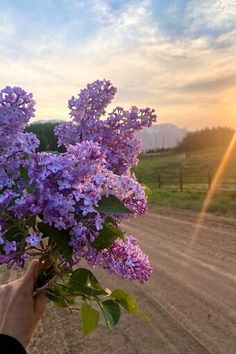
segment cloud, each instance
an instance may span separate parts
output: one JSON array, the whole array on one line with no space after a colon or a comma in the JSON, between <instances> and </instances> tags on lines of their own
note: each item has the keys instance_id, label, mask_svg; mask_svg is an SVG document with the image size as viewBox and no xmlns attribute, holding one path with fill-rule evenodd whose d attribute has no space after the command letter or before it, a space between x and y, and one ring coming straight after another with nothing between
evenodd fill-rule
<instances>
[{"instance_id":1,"label":"cloud","mask_svg":"<svg viewBox=\"0 0 236 354\"><path fill-rule=\"evenodd\" d=\"M236 2L233 0L205 0L201 2L201 6L196 0L193 0L188 2L187 8L188 14L189 12L188 20L191 21L191 30L197 30L205 28L210 29L208 28L216 29L220 30L221 33L228 29L235 27L236 21Z\"/></svg>"},{"instance_id":2,"label":"cloud","mask_svg":"<svg viewBox=\"0 0 236 354\"><path fill-rule=\"evenodd\" d=\"M231 87L236 85L236 73L233 75L223 76L216 78L212 78L206 77L202 79L189 83L184 86L181 87L180 91L187 92L192 92L199 93L210 92L214 94L217 91L221 91L227 88L227 89Z\"/></svg>"},{"instance_id":3,"label":"cloud","mask_svg":"<svg viewBox=\"0 0 236 354\"><path fill-rule=\"evenodd\" d=\"M11 35L15 33L15 28L13 24L14 23L9 23L7 17L4 13L0 13L0 35L2 42L4 39L4 41L8 40L8 39Z\"/></svg>"}]
</instances>

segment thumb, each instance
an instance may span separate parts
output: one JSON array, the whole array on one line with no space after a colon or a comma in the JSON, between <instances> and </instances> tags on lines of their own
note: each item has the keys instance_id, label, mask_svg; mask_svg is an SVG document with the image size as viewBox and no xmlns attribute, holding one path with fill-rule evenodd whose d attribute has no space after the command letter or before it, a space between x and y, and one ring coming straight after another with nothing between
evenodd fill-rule
<instances>
[{"instance_id":1,"label":"thumb","mask_svg":"<svg viewBox=\"0 0 236 354\"><path fill-rule=\"evenodd\" d=\"M33 260L30 264L25 273L22 279L22 281L25 287L31 295L34 289L35 283L35 277L37 270L39 262L38 260Z\"/></svg>"}]
</instances>

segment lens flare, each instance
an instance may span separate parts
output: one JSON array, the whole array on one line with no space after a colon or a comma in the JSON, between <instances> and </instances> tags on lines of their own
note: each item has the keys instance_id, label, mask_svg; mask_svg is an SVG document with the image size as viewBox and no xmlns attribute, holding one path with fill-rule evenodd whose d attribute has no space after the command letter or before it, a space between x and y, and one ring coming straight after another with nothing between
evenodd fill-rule
<instances>
[{"instance_id":1,"label":"lens flare","mask_svg":"<svg viewBox=\"0 0 236 354\"><path fill-rule=\"evenodd\" d=\"M205 214L209 207L211 201L216 191L217 185L228 162L233 150L236 143L236 132L235 132L219 165L212 181L211 186L209 189L205 199L199 216L196 224L196 228L192 236L191 242L191 246L194 244L197 238L200 228L204 221Z\"/></svg>"}]
</instances>

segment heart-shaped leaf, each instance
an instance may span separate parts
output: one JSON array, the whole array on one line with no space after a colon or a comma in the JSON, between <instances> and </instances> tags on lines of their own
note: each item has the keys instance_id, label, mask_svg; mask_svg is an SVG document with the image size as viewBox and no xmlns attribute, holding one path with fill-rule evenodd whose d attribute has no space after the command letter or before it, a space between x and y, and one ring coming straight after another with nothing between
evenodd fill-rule
<instances>
[{"instance_id":1,"label":"heart-shaped leaf","mask_svg":"<svg viewBox=\"0 0 236 354\"><path fill-rule=\"evenodd\" d=\"M110 247L114 241L118 238L120 238L124 239L124 235L120 229L112 223L110 221L110 217L109 219L107 218L102 229L103 230L100 230L99 234L96 239L92 244L92 245L95 249L100 250Z\"/></svg>"},{"instance_id":2,"label":"heart-shaped leaf","mask_svg":"<svg viewBox=\"0 0 236 354\"><path fill-rule=\"evenodd\" d=\"M115 289L109 296L115 299L130 313L136 312L138 310L137 303L136 299L132 295L121 289Z\"/></svg>"},{"instance_id":3,"label":"heart-shaped leaf","mask_svg":"<svg viewBox=\"0 0 236 354\"><path fill-rule=\"evenodd\" d=\"M90 333L96 329L98 323L99 317L99 312L86 303L83 303L81 309L81 316L82 322L83 332L85 336L89 335Z\"/></svg>"},{"instance_id":4,"label":"heart-shaped leaf","mask_svg":"<svg viewBox=\"0 0 236 354\"><path fill-rule=\"evenodd\" d=\"M71 276L68 284L68 288L73 294L78 295L86 295L89 297L95 297L99 295L107 295L107 293L102 287L92 272L85 268L79 268L74 271Z\"/></svg>"},{"instance_id":5,"label":"heart-shaped leaf","mask_svg":"<svg viewBox=\"0 0 236 354\"><path fill-rule=\"evenodd\" d=\"M103 312L107 326L109 329L113 329L117 324L119 321L121 313L119 304L114 300L106 300L101 303Z\"/></svg>"}]
</instances>

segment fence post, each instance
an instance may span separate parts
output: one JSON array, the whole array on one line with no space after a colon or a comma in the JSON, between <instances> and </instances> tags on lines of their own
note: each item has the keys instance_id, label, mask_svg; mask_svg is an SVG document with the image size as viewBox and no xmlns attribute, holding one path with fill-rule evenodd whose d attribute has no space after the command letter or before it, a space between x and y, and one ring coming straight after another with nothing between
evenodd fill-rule
<instances>
[{"instance_id":1,"label":"fence post","mask_svg":"<svg viewBox=\"0 0 236 354\"><path fill-rule=\"evenodd\" d=\"M161 186L161 176L159 172L158 177L158 187L160 190Z\"/></svg>"},{"instance_id":2,"label":"fence post","mask_svg":"<svg viewBox=\"0 0 236 354\"><path fill-rule=\"evenodd\" d=\"M211 188L212 178L210 171L208 174L208 190L212 189Z\"/></svg>"},{"instance_id":3,"label":"fence post","mask_svg":"<svg viewBox=\"0 0 236 354\"><path fill-rule=\"evenodd\" d=\"M183 190L183 178L182 173L180 173L179 178L180 188L180 192L184 191Z\"/></svg>"}]
</instances>

